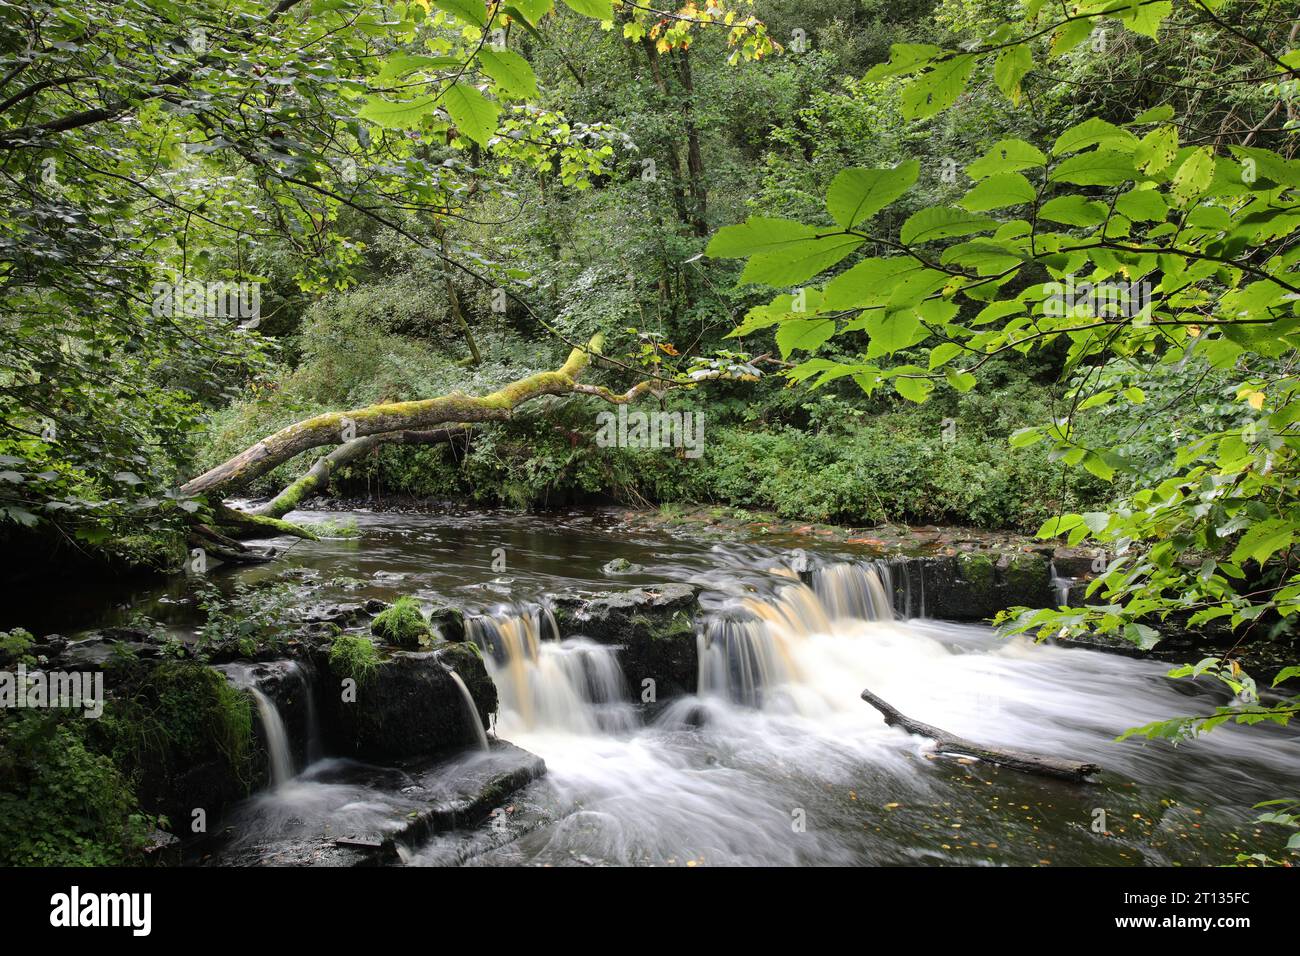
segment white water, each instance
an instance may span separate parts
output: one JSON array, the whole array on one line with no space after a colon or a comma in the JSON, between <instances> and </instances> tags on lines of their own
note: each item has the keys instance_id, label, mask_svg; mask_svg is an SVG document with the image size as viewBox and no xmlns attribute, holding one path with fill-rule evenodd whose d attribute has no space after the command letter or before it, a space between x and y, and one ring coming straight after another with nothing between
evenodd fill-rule
<instances>
[{"instance_id":1,"label":"white water","mask_svg":"<svg viewBox=\"0 0 1300 956\"><path fill-rule=\"evenodd\" d=\"M468 688L457 672L453 668L443 666L457 687L465 706L465 711L476 734L476 739L479 749L483 751L489 750L489 741L475 704Z\"/></svg>"},{"instance_id":2,"label":"white water","mask_svg":"<svg viewBox=\"0 0 1300 956\"><path fill-rule=\"evenodd\" d=\"M256 686L255 679L250 668L230 664L225 670L235 686L246 692L252 697L265 738L273 788L278 788L293 777L293 764L288 735L282 718L274 702Z\"/></svg>"},{"instance_id":3,"label":"white water","mask_svg":"<svg viewBox=\"0 0 1300 956\"><path fill-rule=\"evenodd\" d=\"M757 863L1182 862L1221 862L1232 857L1227 836L1251 816L1250 803L1280 793L1278 781L1296 780L1300 751L1293 737L1231 725L1175 751L1166 744L1114 743L1125 728L1223 703L1207 691L1163 678L1169 666L1082 650L1000 640L988 628L893 618L888 580L879 567L840 565L818 571L811 588L794 580L723 600L701 635L700 695L675 701L650 726L638 727L612 651L580 638L542 639L541 613L507 615L473 628L501 694L500 735L546 758L549 775L529 792L544 825L477 860L483 863ZM1075 786L929 754L927 743L888 726L859 696L865 686L912 717L978 741L1096 762L1107 770L1100 785ZM1115 822L1108 836L1089 829L1099 807Z\"/></svg>"}]
</instances>

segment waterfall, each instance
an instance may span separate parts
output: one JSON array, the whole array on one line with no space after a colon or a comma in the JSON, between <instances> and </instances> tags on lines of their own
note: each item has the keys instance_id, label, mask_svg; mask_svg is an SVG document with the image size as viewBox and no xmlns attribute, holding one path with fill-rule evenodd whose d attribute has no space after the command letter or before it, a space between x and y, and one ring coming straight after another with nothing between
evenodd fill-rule
<instances>
[{"instance_id":1,"label":"waterfall","mask_svg":"<svg viewBox=\"0 0 1300 956\"><path fill-rule=\"evenodd\" d=\"M273 787L278 787L289 780L293 775L292 764L288 738L283 721L275 704L268 696L254 686L249 685L246 689L252 696L263 728L269 756Z\"/></svg>"},{"instance_id":2,"label":"waterfall","mask_svg":"<svg viewBox=\"0 0 1300 956\"><path fill-rule=\"evenodd\" d=\"M324 755L317 712L311 671L295 660L290 667L301 682L304 695L305 726L305 763L309 766L320 760Z\"/></svg>"},{"instance_id":3,"label":"waterfall","mask_svg":"<svg viewBox=\"0 0 1300 956\"><path fill-rule=\"evenodd\" d=\"M615 649L580 638L560 639L558 626L548 607L534 605L499 609L494 614L466 618L467 635L483 650L486 666L497 687L501 702L498 725L510 728L510 732L555 731L586 735L630 729L636 723Z\"/></svg>"},{"instance_id":4,"label":"waterfall","mask_svg":"<svg viewBox=\"0 0 1300 956\"><path fill-rule=\"evenodd\" d=\"M729 600L710 617L699 639L699 694L717 696L745 705L762 709L780 700L789 703L791 688L812 683L801 659L801 646L816 636L854 634L863 622L893 623L893 590L888 565L877 563L867 565L842 563L820 567L813 572L811 588L801 582L781 583L767 596L747 595Z\"/></svg>"},{"instance_id":5,"label":"waterfall","mask_svg":"<svg viewBox=\"0 0 1300 956\"><path fill-rule=\"evenodd\" d=\"M228 677L236 687L246 692L252 697L264 734L270 766L272 787L277 788L293 777L293 761L287 731L275 702L257 687L252 669L245 666L231 665L224 669Z\"/></svg>"},{"instance_id":6,"label":"waterfall","mask_svg":"<svg viewBox=\"0 0 1300 956\"><path fill-rule=\"evenodd\" d=\"M480 750L489 751L489 742L482 722L470 691L458 673L451 667L443 665L445 669L457 687L464 702L471 726L474 730L477 744Z\"/></svg>"}]
</instances>

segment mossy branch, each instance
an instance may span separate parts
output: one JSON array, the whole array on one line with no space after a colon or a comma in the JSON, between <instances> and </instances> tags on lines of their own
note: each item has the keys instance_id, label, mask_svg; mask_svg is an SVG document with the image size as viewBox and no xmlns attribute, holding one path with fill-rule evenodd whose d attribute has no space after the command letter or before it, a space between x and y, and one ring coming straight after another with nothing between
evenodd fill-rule
<instances>
[{"instance_id":1,"label":"mossy branch","mask_svg":"<svg viewBox=\"0 0 1300 956\"><path fill-rule=\"evenodd\" d=\"M488 395L476 398L459 392L426 400L375 405L353 410L321 414L286 427L182 486L182 492L188 495L210 494L223 496L247 486L253 480L309 449L399 431L426 429L449 423L471 423L508 420L519 405L546 395L574 394L579 376L590 363L591 355L600 353L604 336L597 335L584 347L574 348L561 369L535 374L509 384Z\"/></svg>"}]
</instances>

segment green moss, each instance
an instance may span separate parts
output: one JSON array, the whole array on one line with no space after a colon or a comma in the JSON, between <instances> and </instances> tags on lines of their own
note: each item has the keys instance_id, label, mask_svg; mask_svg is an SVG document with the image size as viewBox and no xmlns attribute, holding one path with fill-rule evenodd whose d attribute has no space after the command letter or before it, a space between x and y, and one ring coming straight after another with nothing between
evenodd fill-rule
<instances>
[{"instance_id":1,"label":"green moss","mask_svg":"<svg viewBox=\"0 0 1300 956\"><path fill-rule=\"evenodd\" d=\"M403 596L391 607L379 614L372 623L371 628L373 634L387 643L405 647L417 647L431 642L431 631L415 599L409 596Z\"/></svg>"},{"instance_id":2,"label":"green moss","mask_svg":"<svg viewBox=\"0 0 1300 956\"><path fill-rule=\"evenodd\" d=\"M379 655L372 641L364 637L352 635L342 635L335 639L330 651L329 660L330 667L338 677L354 679L358 685L366 683L376 672L380 664Z\"/></svg>"},{"instance_id":3,"label":"green moss","mask_svg":"<svg viewBox=\"0 0 1300 956\"><path fill-rule=\"evenodd\" d=\"M961 559L961 571L963 579L973 586L986 593L994 587L996 575L993 559L986 555L963 555Z\"/></svg>"}]
</instances>

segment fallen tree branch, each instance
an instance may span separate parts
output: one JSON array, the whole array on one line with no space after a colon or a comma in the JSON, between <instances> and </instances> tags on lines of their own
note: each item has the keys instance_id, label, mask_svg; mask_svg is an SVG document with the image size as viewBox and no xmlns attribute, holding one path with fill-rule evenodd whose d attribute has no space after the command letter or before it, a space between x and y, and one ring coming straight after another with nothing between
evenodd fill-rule
<instances>
[{"instance_id":1,"label":"fallen tree branch","mask_svg":"<svg viewBox=\"0 0 1300 956\"><path fill-rule=\"evenodd\" d=\"M245 515L278 519L296 508L304 499L325 491L336 468L360 457L371 449L387 443L416 444L436 444L469 437L471 429L463 424L451 427L424 431L403 430L354 439L341 445L328 454L320 457L305 474L286 487L270 501L248 510Z\"/></svg>"},{"instance_id":2,"label":"fallen tree branch","mask_svg":"<svg viewBox=\"0 0 1300 956\"><path fill-rule=\"evenodd\" d=\"M1100 772L1101 768L1095 764L1061 759L1010 749L996 749L982 746L956 736L936 727L909 718L865 688L860 696L883 715L888 726L898 726L912 734L934 740L935 751L971 757L1022 772L1056 777L1082 783L1086 777Z\"/></svg>"},{"instance_id":3,"label":"fallen tree branch","mask_svg":"<svg viewBox=\"0 0 1300 956\"><path fill-rule=\"evenodd\" d=\"M576 380L603 346L603 336L595 335L586 347L575 348L559 370L537 373L507 385L486 396L476 397L457 392L426 400L375 405L354 410L321 414L284 428L184 485L181 490L185 495L226 494L243 486L308 449L386 433L426 429L434 425L509 420L517 406L541 396L575 394Z\"/></svg>"}]
</instances>

